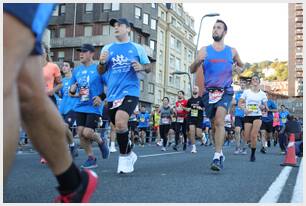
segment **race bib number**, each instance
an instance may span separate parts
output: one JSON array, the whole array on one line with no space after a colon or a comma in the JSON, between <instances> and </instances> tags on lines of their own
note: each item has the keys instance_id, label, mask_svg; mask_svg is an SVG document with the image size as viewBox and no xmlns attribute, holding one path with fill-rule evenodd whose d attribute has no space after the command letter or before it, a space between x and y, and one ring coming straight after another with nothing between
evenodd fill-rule
<instances>
[{"instance_id":1,"label":"race bib number","mask_svg":"<svg viewBox=\"0 0 306 206\"><path fill-rule=\"evenodd\" d=\"M172 117L172 122L176 122L176 117Z\"/></svg>"},{"instance_id":2,"label":"race bib number","mask_svg":"<svg viewBox=\"0 0 306 206\"><path fill-rule=\"evenodd\" d=\"M209 91L209 104L213 104L218 102L219 101L220 101L224 93L224 91L220 90L212 90L214 91Z\"/></svg>"},{"instance_id":3,"label":"race bib number","mask_svg":"<svg viewBox=\"0 0 306 206\"><path fill-rule=\"evenodd\" d=\"M87 87L81 87L79 92L80 96L80 101L83 102L89 101L90 97L89 99L89 88Z\"/></svg>"},{"instance_id":4,"label":"race bib number","mask_svg":"<svg viewBox=\"0 0 306 206\"><path fill-rule=\"evenodd\" d=\"M162 124L170 124L170 122L169 118L162 118Z\"/></svg>"},{"instance_id":5,"label":"race bib number","mask_svg":"<svg viewBox=\"0 0 306 206\"><path fill-rule=\"evenodd\" d=\"M184 122L184 118L182 117L178 117L177 120L177 122L182 123Z\"/></svg>"},{"instance_id":6,"label":"race bib number","mask_svg":"<svg viewBox=\"0 0 306 206\"><path fill-rule=\"evenodd\" d=\"M287 118L282 118L281 121L282 119L282 123L286 123L287 122Z\"/></svg>"},{"instance_id":7,"label":"race bib number","mask_svg":"<svg viewBox=\"0 0 306 206\"><path fill-rule=\"evenodd\" d=\"M254 104L250 104L248 105L247 106L248 110L254 112L258 112L258 105Z\"/></svg>"},{"instance_id":8,"label":"race bib number","mask_svg":"<svg viewBox=\"0 0 306 206\"><path fill-rule=\"evenodd\" d=\"M124 98L116 100L113 102L113 104L112 108L109 109L112 109L116 108L120 106L121 106L124 100Z\"/></svg>"},{"instance_id":9,"label":"race bib number","mask_svg":"<svg viewBox=\"0 0 306 206\"><path fill-rule=\"evenodd\" d=\"M198 117L198 110L196 109L191 109L191 117Z\"/></svg>"},{"instance_id":10,"label":"race bib number","mask_svg":"<svg viewBox=\"0 0 306 206\"><path fill-rule=\"evenodd\" d=\"M140 118L140 122L145 122L145 118L141 117L143 118Z\"/></svg>"}]
</instances>

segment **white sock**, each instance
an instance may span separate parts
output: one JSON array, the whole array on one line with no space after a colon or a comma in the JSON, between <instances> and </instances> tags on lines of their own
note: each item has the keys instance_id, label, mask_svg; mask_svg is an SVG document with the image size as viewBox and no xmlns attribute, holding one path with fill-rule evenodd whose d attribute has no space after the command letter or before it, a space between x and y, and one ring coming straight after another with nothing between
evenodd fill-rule
<instances>
[{"instance_id":1,"label":"white sock","mask_svg":"<svg viewBox=\"0 0 306 206\"><path fill-rule=\"evenodd\" d=\"M222 157L223 155L224 157L222 149L220 153Z\"/></svg>"},{"instance_id":2,"label":"white sock","mask_svg":"<svg viewBox=\"0 0 306 206\"><path fill-rule=\"evenodd\" d=\"M69 144L70 147L74 147L75 145L74 141L72 144Z\"/></svg>"},{"instance_id":3,"label":"white sock","mask_svg":"<svg viewBox=\"0 0 306 206\"><path fill-rule=\"evenodd\" d=\"M111 147L115 147L115 142L113 141L111 141Z\"/></svg>"},{"instance_id":4,"label":"white sock","mask_svg":"<svg viewBox=\"0 0 306 206\"><path fill-rule=\"evenodd\" d=\"M222 156L221 153L219 153L215 152L214 155L213 159L220 159L220 156Z\"/></svg>"},{"instance_id":5,"label":"white sock","mask_svg":"<svg viewBox=\"0 0 306 206\"><path fill-rule=\"evenodd\" d=\"M196 149L196 147L194 143L192 146L193 149Z\"/></svg>"}]
</instances>

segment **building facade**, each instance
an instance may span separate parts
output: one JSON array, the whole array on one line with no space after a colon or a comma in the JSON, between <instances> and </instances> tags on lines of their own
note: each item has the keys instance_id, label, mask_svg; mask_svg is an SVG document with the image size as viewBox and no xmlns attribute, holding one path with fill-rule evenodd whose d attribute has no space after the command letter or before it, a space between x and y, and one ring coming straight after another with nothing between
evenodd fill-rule
<instances>
[{"instance_id":1,"label":"building facade","mask_svg":"<svg viewBox=\"0 0 306 206\"><path fill-rule=\"evenodd\" d=\"M167 3L160 3L158 6L158 17L157 40L157 54L156 69L155 73L156 79L155 89L156 93L154 101L157 104L161 105L163 96L167 96L170 100L171 105L177 100L177 92L180 90L184 90L186 99L190 97L190 87L191 83L189 79L189 65L193 62L195 49L194 38L196 34L194 30L194 19L184 11L182 3L173 4ZM185 74L173 74L173 72L182 72Z\"/></svg>"},{"instance_id":2,"label":"building facade","mask_svg":"<svg viewBox=\"0 0 306 206\"><path fill-rule=\"evenodd\" d=\"M69 3L65 4L59 4L53 14L48 26L50 33L50 48L53 61L58 62L65 60L73 60L78 66L79 62L79 53L75 50L85 43L90 43L94 45L96 49L96 53L94 57L96 61L99 59L100 52L104 45L116 41L113 33L114 29L109 24L110 19L115 18L127 18L132 25L130 35L130 40L142 45L145 49L152 63L153 71L155 70L157 39L157 17L158 11L157 4L141 3L129 4L131 3ZM148 74L139 73L141 90L140 103L148 108L150 108L154 102L155 90L155 71Z\"/></svg>"},{"instance_id":3,"label":"building facade","mask_svg":"<svg viewBox=\"0 0 306 206\"><path fill-rule=\"evenodd\" d=\"M297 96L303 96L303 3L289 3L289 9L288 7L289 17L289 49L288 68L289 72L288 73L288 94L290 97Z\"/></svg>"}]
</instances>

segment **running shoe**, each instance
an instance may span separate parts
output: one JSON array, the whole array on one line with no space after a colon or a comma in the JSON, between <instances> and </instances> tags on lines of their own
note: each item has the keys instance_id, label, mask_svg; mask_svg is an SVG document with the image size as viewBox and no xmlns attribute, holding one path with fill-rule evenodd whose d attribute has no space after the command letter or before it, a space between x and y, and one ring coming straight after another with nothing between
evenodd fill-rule
<instances>
[{"instance_id":1,"label":"running shoe","mask_svg":"<svg viewBox=\"0 0 306 206\"><path fill-rule=\"evenodd\" d=\"M241 151L241 154L246 155L247 153L246 147L245 149L244 147Z\"/></svg>"},{"instance_id":2,"label":"running shoe","mask_svg":"<svg viewBox=\"0 0 306 206\"><path fill-rule=\"evenodd\" d=\"M174 145L173 148L173 150L178 151L177 145Z\"/></svg>"},{"instance_id":3,"label":"running shoe","mask_svg":"<svg viewBox=\"0 0 306 206\"><path fill-rule=\"evenodd\" d=\"M185 151L187 147L187 144L185 142L183 145L183 150Z\"/></svg>"},{"instance_id":4,"label":"running shoe","mask_svg":"<svg viewBox=\"0 0 306 206\"><path fill-rule=\"evenodd\" d=\"M134 171L134 165L137 159L137 155L132 151L128 156L119 156L118 165L117 173L130 173Z\"/></svg>"},{"instance_id":5,"label":"running shoe","mask_svg":"<svg viewBox=\"0 0 306 206\"><path fill-rule=\"evenodd\" d=\"M107 138L102 137L102 143L100 144L98 143L99 148L101 152L102 156L103 159L107 159L109 156L110 152L109 147L107 142Z\"/></svg>"},{"instance_id":6,"label":"running shoe","mask_svg":"<svg viewBox=\"0 0 306 206\"><path fill-rule=\"evenodd\" d=\"M92 168L97 168L98 166L96 163L96 158L94 157L88 157L88 158L82 166L81 164L81 168L91 169Z\"/></svg>"},{"instance_id":7,"label":"running shoe","mask_svg":"<svg viewBox=\"0 0 306 206\"><path fill-rule=\"evenodd\" d=\"M43 164L47 164L47 161L42 157L41 156L40 163Z\"/></svg>"},{"instance_id":8,"label":"running shoe","mask_svg":"<svg viewBox=\"0 0 306 206\"><path fill-rule=\"evenodd\" d=\"M79 187L74 191L70 193L65 194L65 192L61 191L60 190L61 195L58 196L55 200L56 203L88 203L91 197L95 191L97 187L98 179L98 177L96 173L90 170L85 169L81 171L81 183Z\"/></svg>"},{"instance_id":9,"label":"running shoe","mask_svg":"<svg viewBox=\"0 0 306 206\"><path fill-rule=\"evenodd\" d=\"M163 147L162 146L161 151L166 151L166 149L167 148Z\"/></svg>"},{"instance_id":10,"label":"running shoe","mask_svg":"<svg viewBox=\"0 0 306 206\"><path fill-rule=\"evenodd\" d=\"M240 149L236 149L234 152L235 155L241 154L241 150Z\"/></svg>"},{"instance_id":11,"label":"running shoe","mask_svg":"<svg viewBox=\"0 0 306 206\"><path fill-rule=\"evenodd\" d=\"M212 163L211 164L211 170L216 171L221 171L219 170L223 169L223 165L224 157L222 156L221 155L219 159L214 159Z\"/></svg>"},{"instance_id":12,"label":"running shoe","mask_svg":"<svg viewBox=\"0 0 306 206\"><path fill-rule=\"evenodd\" d=\"M117 152L116 148L114 147L116 146L111 146L109 149L111 153Z\"/></svg>"},{"instance_id":13,"label":"running shoe","mask_svg":"<svg viewBox=\"0 0 306 206\"><path fill-rule=\"evenodd\" d=\"M255 162L256 158L255 159L255 155L251 155L250 157L250 161L253 162Z\"/></svg>"},{"instance_id":14,"label":"running shoe","mask_svg":"<svg viewBox=\"0 0 306 206\"><path fill-rule=\"evenodd\" d=\"M260 151L261 153L266 154L267 151L265 147L262 147Z\"/></svg>"},{"instance_id":15,"label":"running shoe","mask_svg":"<svg viewBox=\"0 0 306 206\"><path fill-rule=\"evenodd\" d=\"M71 146L69 147L71 155L73 158L78 157L78 150L76 144L75 146Z\"/></svg>"},{"instance_id":16,"label":"running shoe","mask_svg":"<svg viewBox=\"0 0 306 206\"><path fill-rule=\"evenodd\" d=\"M197 154L197 151L195 147L193 149L192 147L191 153L195 154L196 152Z\"/></svg>"}]
</instances>

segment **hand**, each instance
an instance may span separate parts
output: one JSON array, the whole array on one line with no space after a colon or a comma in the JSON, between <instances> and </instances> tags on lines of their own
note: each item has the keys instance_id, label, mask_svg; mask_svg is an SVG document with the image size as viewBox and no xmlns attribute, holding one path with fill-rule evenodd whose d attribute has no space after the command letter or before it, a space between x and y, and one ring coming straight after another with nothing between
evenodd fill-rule
<instances>
[{"instance_id":1,"label":"hand","mask_svg":"<svg viewBox=\"0 0 306 206\"><path fill-rule=\"evenodd\" d=\"M54 91L53 89L49 90L47 92L48 97L49 96L53 96L55 92Z\"/></svg>"},{"instance_id":2,"label":"hand","mask_svg":"<svg viewBox=\"0 0 306 206\"><path fill-rule=\"evenodd\" d=\"M78 83L77 85L77 81L76 83L71 85L70 87L70 91L71 93L75 93L77 89Z\"/></svg>"},{"instance_id":3,"label":"hand","mask_svg":"<svg viewBox=\"0 0 306 206\"><path fill-rule=\"evenodd\" d=\"M107 59L108 59L109 53L108 51L103 51L105 52L102 52L101 56L100 54L99 62L103 63L101 64L106 63Z\"/></svg>"},{"instance_id":4,"label":"hand","mask_svg":"<svg viewBox=\"0 0 306 206\"><path fill-rule=\"evenodd\" d=\"M136 72L139 71L143 71L144 70L142 65L138 62L134 60L132 60L132 66Z\"/></svg>"},{"instance_id":5,"label":"hand","mask_svg":"<svg viewBox=\"0 0 306 206\"><path fill-rule=\"evenodd\" d=\"M93 96L93 106L100 106L102 102L102 101L99 96L95 96L94 98Z\"/></svg>"},{"instance_id":6,"label":"hand","mask_svg":"<svg viewBox=\"0 0 306 206\"><path fill-rule=\"evenodd\" d=\"M258 107L262 110L265 110L266 109L265 105L261 105Z\"/></svg>"}]
</instances>

